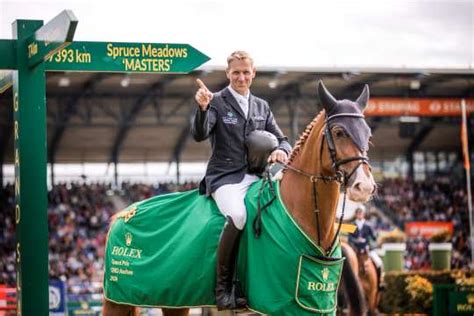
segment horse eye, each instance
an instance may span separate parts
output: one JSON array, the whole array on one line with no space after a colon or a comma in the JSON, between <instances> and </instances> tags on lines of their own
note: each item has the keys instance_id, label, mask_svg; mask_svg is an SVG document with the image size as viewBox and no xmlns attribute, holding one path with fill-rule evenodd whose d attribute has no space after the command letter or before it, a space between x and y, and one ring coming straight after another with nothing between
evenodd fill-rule
<instances>
[{"instance_id":1,"label":"horse eye","mask_svg":"<svg viewBox=\"0 0 474 316\"><path fill-rule=\"evenodd\" d=\"M346 136L346 134L343 130L339 129L335 131L335 137L337 138L341 138Z\"/></svg>"}]
</instances>

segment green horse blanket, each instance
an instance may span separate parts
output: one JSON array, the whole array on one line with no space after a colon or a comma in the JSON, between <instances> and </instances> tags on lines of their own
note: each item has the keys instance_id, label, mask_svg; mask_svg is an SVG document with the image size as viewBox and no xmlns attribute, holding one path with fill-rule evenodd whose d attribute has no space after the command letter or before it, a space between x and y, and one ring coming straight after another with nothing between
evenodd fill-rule
<instances>
[{"instance_id":1,"label":"green horse blanket","mask_svg":"<svg viewBox=\"0 0 474 316\"><path fill-rule=\"evenodd\" d=\"M152 307L194 307L215 306L214 288L215 284L216 252L221 231L225 221L212 198L200 195L196 189L186 192L158 196L130 205L113 224L109 232L105 258L104 292L105 298L116 303ZM285 208L281 199L278 182L274 182L276 199L262 214L262 234L256 238L251 225L257 214L257 198L262 185L261 180L250 187L245 200L248 212L247 223L242 235L239 251L237 273L248 299L251 310L270 315L335 315L337 289L339 284L343 261L339 242L331 251L328 257L323 258L322 251L300 228ZM262 192L261 204L271 200L273 195L267 182Z\"/></svg>"}]
</instances>

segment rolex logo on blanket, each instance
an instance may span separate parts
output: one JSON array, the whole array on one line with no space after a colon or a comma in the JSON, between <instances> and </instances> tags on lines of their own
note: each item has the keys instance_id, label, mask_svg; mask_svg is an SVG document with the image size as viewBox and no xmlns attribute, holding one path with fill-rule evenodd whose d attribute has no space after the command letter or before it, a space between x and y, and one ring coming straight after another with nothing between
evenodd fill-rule
<instances>
[{"instance_id":1,"label":"rolex logo on blanket","mask_svg":"<svg viewBox=\"0 0 474 316\"><path fill-rule=\"evenodd\" d=\"M214 290L215 282L216 250L220 234L225 221L213 200L199 194L197 190L158 196L133 204L113 223L108 238L105 258L104 295L110 301L138 306L182 307L215 306ZM335 244L328 257L324 256L320 248L306 236L282 204L278 182L273 182L274 194L267 182L257 181L249 190L246 197L248 216L247 224L242 237L239 252L237 272L244 291L248 297L250 310L276 316L300 315L335 315L336 296L342 270L343 261L339 242ZM265 185L261 195L262 204L276 196L274 202L262 212L262 233L257 239L251 226L257 213L257 199L261 185Z\"/></svg>"}]
</instances>

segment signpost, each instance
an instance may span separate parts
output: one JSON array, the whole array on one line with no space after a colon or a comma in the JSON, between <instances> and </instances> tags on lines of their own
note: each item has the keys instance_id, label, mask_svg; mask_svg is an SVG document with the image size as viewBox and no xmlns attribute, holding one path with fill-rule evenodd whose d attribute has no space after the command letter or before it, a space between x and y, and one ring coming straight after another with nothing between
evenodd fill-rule
<instances>
[{"instance_id":1,"label":"signpost","mask_svg":"<svg viewBox=\"0 0 474 316\"><path fill-rule=\"evenodd\" d=\"M0 40L0 93L13 86L15 185L16 204L15 209L16 232L17 294L17 315L48 315L49 306L48 291L48 241L46 171L47 155L45 85L45 71L135 72L152 73L188 73L210 59L188 44L119 43L111 42L72 42L78 21L71 11L65 10L44 26L43 21L31 20L16 20L13 24L13 40Z\"/></svg>"},{"instance_id":2,"label":"signpost","mask_svg":"<svg viewBox=\"0 0 474 316\"><path fill-rule=\"evenodd\" d=\"M28 65L31 67L36 65L43 61L60 49L68 45L72 41L78 21L71 10L64 10L46 25L45 25L39 29L28 39L26 44L28 48Z\"/></svg>"}]
</instances>

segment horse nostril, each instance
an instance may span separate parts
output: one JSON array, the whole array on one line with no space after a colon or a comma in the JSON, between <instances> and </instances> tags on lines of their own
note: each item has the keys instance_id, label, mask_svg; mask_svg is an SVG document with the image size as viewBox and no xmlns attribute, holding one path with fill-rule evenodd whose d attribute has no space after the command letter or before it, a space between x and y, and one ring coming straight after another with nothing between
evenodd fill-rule
<instances>
[{"instance_id":1,"label":"horse nostril","mask_svg":"<svg viewBox=\"0 0 474 316\"><path fill-rule=\"evenodd\" d=\"M360 191L361 191L361 182L358 182L353 185L353 189Z\"/></svg>"},{"instance_id":2,"label":"horse nostril","mask_svg":"<svg viewBox=\"0 0 474 316\"><path fill-rule=\"evenodd\" d=\"M375 194L377 191L377 187L378 186L374 185L371 193L372 195L376 195Z\"/></svg>"},{"instance_id":3,"label":"horse nostril","mask_svg":"<svg viewBox=\"0 0 474 316\"><path fill-rule=\"evenodd\" d=\"M376 189L377 189L376 186L370 186L359 181L359 182L354 183L352 187L353 190L363 193L368 193L372 194L375 193Z\"/></svg>"}]
</instances>

